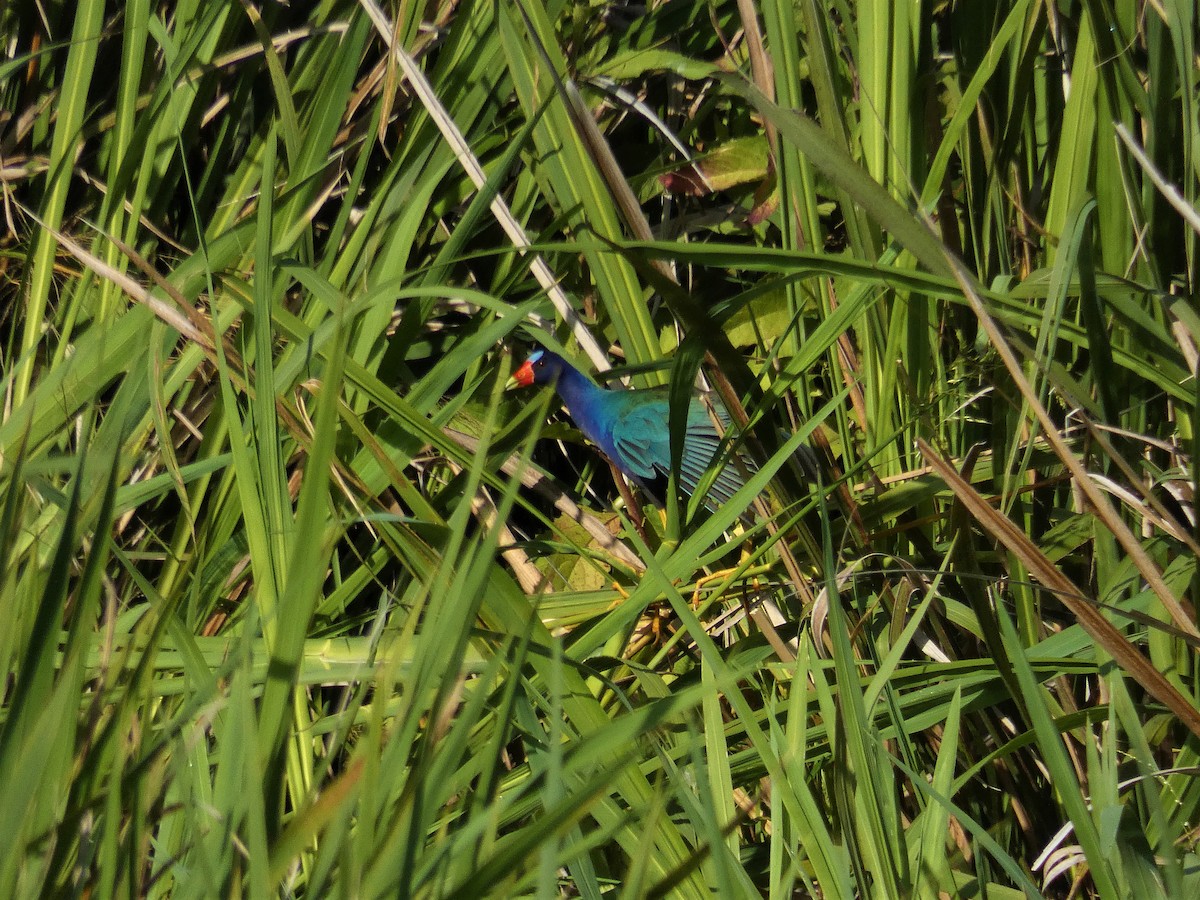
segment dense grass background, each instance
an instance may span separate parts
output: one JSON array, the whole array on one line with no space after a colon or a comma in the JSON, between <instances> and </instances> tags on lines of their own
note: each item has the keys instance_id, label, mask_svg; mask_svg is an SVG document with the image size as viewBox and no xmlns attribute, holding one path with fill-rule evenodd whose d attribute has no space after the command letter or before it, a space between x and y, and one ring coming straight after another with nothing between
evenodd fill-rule
<instances>
[{"instance_id":1,"label":"dense grass background","mask_svg":"<svg viewBox=\"0 0 1200 900\"><path fill-rule=\"evenodd\" d=\"M1200 895L1200 675L1195 603L1200 92L1194 5L1185 0L1049 2L515 2L271 3L49 0L0 8L3 422L0 426L0 897L600 897L1179 897ZM661 513L622 501L609 471L544 392L506 396L500 388L525 344L537 339L637 384L705 382L723 395L763 468L735 503L712 513L682 497ZM807 481L790 462L803 442L827 459L822 478Z\"/></svg>"}]
</instances>

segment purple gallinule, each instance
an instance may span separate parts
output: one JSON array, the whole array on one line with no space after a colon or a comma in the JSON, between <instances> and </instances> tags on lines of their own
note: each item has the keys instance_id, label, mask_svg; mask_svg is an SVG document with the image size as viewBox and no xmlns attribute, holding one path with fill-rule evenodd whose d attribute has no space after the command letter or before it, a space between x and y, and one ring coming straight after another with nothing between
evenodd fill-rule
<instances>
[{"instance_id":1,"label":"purple gallinule","mask_svg":"<svg viewBox=\"0 0 1200 900\"><path fill-rule=\"evenodd\" d=\"M557 354L539 348L516 371L509 383L517 386L552 385L582 433L599 448L626 476L652 494L648 483L669 473L671 465L670 426L670 406L667 388L612 390L602 388ZM695 398L689 404L680 463L679 484L691 495L716 457L722 456L722 440L705 405ZM729 454L705 491L704 502L711 508L729 502L744 483L743 473L754 472L755 466L745 455Z\"/></svg>"}]
</instances>

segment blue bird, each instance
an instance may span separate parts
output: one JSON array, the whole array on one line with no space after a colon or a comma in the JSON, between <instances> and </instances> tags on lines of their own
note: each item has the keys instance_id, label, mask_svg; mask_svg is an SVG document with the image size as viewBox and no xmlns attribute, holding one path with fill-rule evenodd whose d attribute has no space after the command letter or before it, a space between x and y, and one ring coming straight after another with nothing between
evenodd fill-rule
<instances>
[{"instance_id":1,"label":"blue bird","mask_svg":"<svg viewBox=\"0 0 1200 900\"><path fill-rule=\"evenodd\" d=\"M647 482L669 473L671 465L670 426L670 405L667 388L612 390L602 388L557 354L539 348L517 369L509 383L519 386L552 385L582 433L608 457L620 471L649 492ZM681 487L691 495L714 460L722 454L721 438L705 406L696 398L689 403L678 477ZM711 508L729 502L744 483L743 473L754 472L755 466L747 457L735 454L728 456L706 491L703 501Z\"/></svg>"}]
</instances>

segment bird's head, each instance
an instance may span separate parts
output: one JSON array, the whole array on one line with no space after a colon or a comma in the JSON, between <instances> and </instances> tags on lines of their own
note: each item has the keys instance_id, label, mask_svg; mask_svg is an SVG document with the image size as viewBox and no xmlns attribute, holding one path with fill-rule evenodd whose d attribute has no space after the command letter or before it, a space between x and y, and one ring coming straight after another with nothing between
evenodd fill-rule
<instances>
[{"instance_id":1,"label":"bird's head","mask_svg":"<svg viewBox=\"0 0 1200 900\"><path fill-rule=\"evenodd\" d=\"M513 374L509 380L508 387L526 387L534 385L554 384L563 370L563 360L555 354L543 349L537 349L526 360Z\"/></svg>"}]
</instances>

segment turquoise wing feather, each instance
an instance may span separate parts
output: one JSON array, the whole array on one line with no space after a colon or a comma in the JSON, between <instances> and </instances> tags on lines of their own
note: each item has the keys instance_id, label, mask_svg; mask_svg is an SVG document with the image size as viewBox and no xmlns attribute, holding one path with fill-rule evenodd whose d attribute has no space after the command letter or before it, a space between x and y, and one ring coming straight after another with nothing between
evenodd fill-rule
<instances>
[{"instance_id":1,"label":"turquoise wing feather","mask_svg":"<svg viewBox=\"0 0 1200 900\"><path fill-rule=\"evenodd\" d=\"M612 443L617 452L616 462L637 477L651 479L669 470L670 462L669 419L669 404L665 398L639 396L631 392L620 394L613 392L614 396L626 401L614 420L612 431Z\"/></svg>"},{"instance_id":2,"label":"turquoise wing feather","mask_svg":"<svg viewBox=\"0 0 1200 900\"><path fill-rule=\"evenodd\" d=\"M619 457L616 461L641 479L669 473L671 460L670 447L669 402L665 395L648 397L642 391L629 397L613 392L614 399L620 397L621 410L616 410L612 432L612 443ZM689 494L694 493L714 459L722 452L721 440L704 404L694 400L689 407L679 474L680 484ZM711 507L727 502L743 485L742 469L753 472L754 466L744 457L729 456L718 470L711 485L706 489L705 502Z\"/></svg>"}]
</instances>

